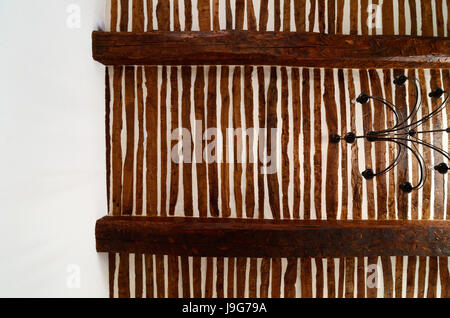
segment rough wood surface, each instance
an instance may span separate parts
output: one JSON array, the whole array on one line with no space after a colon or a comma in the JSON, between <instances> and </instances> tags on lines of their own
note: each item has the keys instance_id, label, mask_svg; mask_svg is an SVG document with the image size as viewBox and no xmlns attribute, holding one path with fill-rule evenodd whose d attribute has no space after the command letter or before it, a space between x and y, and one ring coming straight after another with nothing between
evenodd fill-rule
<instances>
[{"instance_id":1,"label":"rough wood surface","mask_svg":"<svg viewBox=\"0 0 450 318\"><path fill-rule=\"evenodd\" d=\"M448 68L450 64L450 39L443 37L383 36L371 36L281 32L256 32L250 31L172 32L156 31L144 33L104 32L94 31L92 35L94 59L106 65L250 65L279 65L292 66L366 68Z\"/></svg>"},{"instance_id":2,"label":"rough wood surface","mask_svg":"<svg viewBox=\"0 0 450 318\"><path fill-rule=\"evenodd\" d=\"M423 255L446 256L450 255L450 230L449 221L303 221L232 219L198 219L175 217L171 218L151 217L115 217L107 216L96 222L97 252L127 252L178 255L246 257L337 257L387 255Z\"/></svg>"}]
</instances>

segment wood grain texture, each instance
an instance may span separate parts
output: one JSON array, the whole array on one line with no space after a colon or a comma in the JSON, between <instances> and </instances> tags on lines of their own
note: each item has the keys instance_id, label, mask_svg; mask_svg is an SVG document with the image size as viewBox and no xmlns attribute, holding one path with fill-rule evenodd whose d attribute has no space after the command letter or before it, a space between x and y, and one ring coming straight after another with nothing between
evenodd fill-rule
<instances>
[{"instance_id":1,"label":"wood grain texture","mask_svg":"<svg viewBox=\"0 0 450 318\"><path fill-rule=\"evenodd\" d=\"M116 253L108 253L108 270L109 294L109 298L114 298L114 285L116 266Z\"/></svg>"},{"instance_id":2,"label":"wood grain texture","mask_svg":"<svg viewBox=\"0 0 450 318\"><path fill-rule=\"evenodd\" d=\"M224 259L223 257L219 257L217 258L216 281L216 286L215 286L218 298L223 298L225 297L224 286L224 277L225 272L224 267Z\"/></svg>"},{"instance_id":3,"label":"wood grain texture","mask_svg":"<svg viewBox=\"0 0 450 318\"><path fill-rule=\"evenodd\" d=\"M169 201L169 206L168 215L174 216L175 210L179 193L180 163L173 160L173 150L177 148L178 144L178 138L174 138L175 135L180 135L175 133L180 126L179 119L178 81L178 67L170 67L170 103L171 125L170 129L169 136L170 153L168 153L168 160L170 167L170 178L167 178L170 180Z\"/></svg>"},{"instance_id":4,"label":"wood grain texture","mask_svg":"<svg viewBox=\"0 0 450 318\"><path fill-rule=\"evenodd\" d=\"M448 266L448 257L440 257L438 258L439 262L439 273L441 285L442 293L441 297L444 298L449 298L450 296L450 278Z\"/></svg>"},{"instance_id":5,"label":"wood grain texture","mask_svg":"<svg viewBox=\"0 0 450 318\"><path fill-rule=\"evenodd\" d=\"M207 193L205 190L207 187L207 179L206 164L203 158L204 141L201 138L199 141L195 140L195 153L200 152L200 162L196 161L197 185L198 200L197 200L199 215L201 217L207 217ZM200 127L196 126L196 129L204 130L206 123L205 107L204 103L205 97L205 82L204 67L198 67L196 73L196 77L194 85L194 97L195 117L196 121L201 123Z\"/></svg>"},{"instance_id":6,"label":"wood grain texture","mask_svg":"<svg viewBox=\"0 0 450 318\"><path fill-rule=\"evenodd\" d=\"M221 181L221 204L222 217L228 217L231 215L230 200L229 164L232 160L230 153L231 149L227 132L227 128L231 126L229 124L230 104L229 85L230 71L230 67L222 67L221 70L220 89L221 101L221 127L223 142L222 164L220 165Z\"/></svg>"},{"instance_id":7,"label":"wood grain texture","mask_svg":"<svg viewBox=\"0 0 450 318\"><path fill-rule=\"evenodd\" d=\"M394 276L395 296L397 298L402 298L403 287L402 280L404 263L403 258L402 256L396 256L395 259L395 269Z\"/></svg>"},{"instance_id":8,"label":"wood grain texture","mask_svg":"<svg viewBox=\"0 0 450 318\"><path fill-rule=\"evenodd\" d=\"M277 31L281 31L281 5L280 1L282 0L274 0L274 8L273 6L274 14L274 30Z\"/></svg>"},{"instance_id":9,"label":"wood grain texture","mask_svg":"<svg viewBox=\"0 0 450 318\"><path fill-rule=\"evenodd\" d=\"M282 122L281 135L281 201L283 214L283 218L287 219L291 218L292 213L289 206L289 197L290 169L290 164L288 152L288 146L290 133L289 132L289 104L288 75L285 67L281 68L281 118Z\"/></svg>"},{"instance_id":10,"label":"wood grain texture","mask_svg":"<svg viewBox=\"0 0 450 318\"><path fill-rule=\"evenodd\" d=\"M246 273L247 261L248 260L244 257L238 257L236 260L236 297L239 298L244 298L245 294Z\"/></svg>"},{"instance_id":11,"label":"wood grain texture","mask_svg":"<svg viewBox=\"0 0 450 318\"><path fill-rule=\"evenodd\" d=\"M158 110L158 89L156 85L152 85L152 79L157 78L158 71L156 67L144 67L145 79L145 85L147 93L145 104L145 124L146 134L151 137L146 139L146 155L145 153L146 173L145 179L146 187L146 215L153 216L157 215L158 209L158 195L157 191L158 187L157 173L158 169L157 160L158 148L156 135L158 135L158 112L153 110Z\"/></svg>"},{"instance_id":12,"label":"wood grain texture","mask_svg":"<svg viewBox=\"0 0 450 318\"><path fill-rule=\"evenodd\" d=\"M376 214L375 207L375 183L372 179L372 181L365 181L366 188L367 208L368 219L375 219ZM373 118L371 105L370 103L365 105L368 107L362 107L363 121L363 129L365 133L373 130L373 124L374 120ZM372 151L373 143L372 143L364 139L364 155L366 166L366 168L373 168ZM367 71L360 70L359 75L361 92L365 92L369 93L369 82L368 75Z\"/></svg>"},{"instance_id":13,"label":"wood grain texture","mask_svg":"<svg viewBox=\"0 0 450 318\"><path fill-rule=\"evenodd\" d=\"M286 271L284 277L284 297L287 298L295 298L296 293L296 289L297 271L298 259L296 258L289 258L287 261L287 266Z\"/></svg>"},{"instance_id":14,"label":"wood grain texture","mask_svg":"<svg viewBox=\"0 0 450 318\"><path fill-rule=\"evenodd\" d=\"M254 7L253 0L248 0L246 1L247 19L247 24L248 30L256 31L257 29L257 25Z\"/></svg>"},{"instance_id":15,"label":"wood grain texture","mask_svg":"<svg viewBox=\"0 0 450 318\"><path fill-rule=\"evenodd\" d=\"M397 177L396 179L393 173L390 173L388 183L389 181L388 197L387 201L388 207L388 219L396 219L396 194L398 187ZM391 70L383 70L383 83L385 95L384 98L387 100L393 100L392 81ZM388 162L393 162L397 152L396 146L392 143L389 143L388 148L388 153L389 155ZM394 116L391 111L387 111L386 114L387 126L392 127L395 125Z\"/></svg>"},{"instance_id":16,"label":"wood grain texture","mask_svg":"<svg viewBox=\"0 0 450 318\"><path fill-rule=\"evenodd\" d=\"M270 70L270 79L267 96L267 111L266 115L267 139L267 157L271 156L271 160L277 160L278 156L277 151L277 147L272 135L278 127L277 106L278 108L278 97L276 81L277 73L277 69L273 66ZM280 200L278 176L278 169L267 174L268 186L268 190L270 194L269 199L270 207L272 212L273 218L278 219L280 218ZM278 167L278 165L274 166Z\"/></svg>"},{"instance_id":17,"label":"wood grain texture","mask_svg":"<svg viewBox=\"0 0 450 318\"><path fill-rule=\"evenodd\" d=\"M352 218L359 221L362 217L362 178L357 164L351 164L351 176L352 198ZM354 78L353 74L350 70L348 73L348 85L349 95L352 100L358 95L355 91L354 82ZM350 109L350 131L356 131L356 104L352 102ZM358 146L358 142L354 142L351 146L351 158L352 162L357 163L359 162Z\"/></svg>"},{"instance_id":18,"label":"wood grain texture","mask_svg":"<svg viewBox=\"0 0 450 318\"><path fill-rule=\"evenodd\" d=\"M296 29L297 32L304 32L305 30L305 12L306 2L302 0L294 0L294 14Z\"/></svg>"},{"instance_id":19,"label":"wood grain texture","mask_svg":"<svg viewBox=\"0 0 450 318\"><path fill-rule=\"evenodd\" d=\"M202 297L202 288L203 290L202 283L202 273L201 268L202 270L201 261L201 257L193 257L192 263L193 273L192 275L193 279L193 297L198 298Z\"/></svg>"},{"instance_id":20,"label":"wood grain texture","mask_svg":"<svg viewBox=\"0 0 450 318\"><path fill-rule=\"evenodd\" d=\"M315 217L316 219L320 219L324 218L322 211L322 171L322 131L322 92L321 69L314 69L312 74L313 82L313 115L314 119L313 128L313 140L314 144L313 163L314 188L313 188Z\"/></svg>"},{"instance_id":21,"label":"wood grain texture","mask_svg":"<svg viewBox=\"0 0 450 318\"><path fill-rule=\"evenodd\" d=\"M328 1L327 4L327 19L328 17L327 26L327 33L330 34L335 34L336 32L336 23L335 18L336 20L335 9L335 1Z\"/></svg>"},{"instance_id":22,"label":"wood grain texture","mask_svg":"<svg viewBox=\"0 0 450 318\"><path fill-rule=\"evenodd\" d=\"M385 173L384 175L377 176L376 185L377 217L379 219L387 219L387 177ZM374 171L381 171L390 164L386 162L386 144L382 143L375 143L375 167ZM378 130L382 130L387 128L386 123L386 110L384 106L379 103L374 102L372 105L374 114L381 114L373 122L373 129ZM370 83L370 91L373 96L382 96L382 84L379 75L375 70L370 70L368 71Z\"/></svg>"},{"instance_id":23,"label":"wood grain texture","mask_svg":"<svg viewBox=\"0 0 450 318\"><path fill-rule=\"evenodd\" d=\"M393 290L394 284L392 272L392 265L391 258L388 256L381 256L381 265L383 269L383 276L384 296L386 298L392 298L394 294Z\"/></svg>"},{"instance_id":24,"label":"wood grain texture","mask_svg":"<svg viewBox=\"0 0 450 318\"><path fill-rule=\"evenodd\" d=\"M431 216L432 196L432 177L428 177L425 182L422 189L422 219L429 220ZM432 158L432 154L430 149L423 147L422 151L422 155L426 163L427 162L431 162ZM428 99L423 101L421 108L422 108L422 114L427 114L432 111L431 106ZM426 83L425 74L424 70L419 70L419 81L422 83ZM430 121L425 121L422 125L422 130L430 130L431 128ZM422 136L422 140L427 143L431 143L431 139L428 133Z\"/></svg>"},{"instance_id":25,"label":"wood grain texture","mask_svg":"<svg viewBox=\"0 0 450 318\"><path fill-rule=\"evenodd\" d=\"M135 211L136 215L142 215L144 211L143 203L144 201L143 195L144 189L144 132L145 127L143 126L144 121L144 108L143 85L143 67L136 67L136 73L137 113L138 123L139 121L138 130L138 136L136 158L136 173L135 196Z\"/></svg>"},{"instance_id":26,"label":"wood grain texture","mask_svg":"<svg viewBox=\"0 0 450 318\"><path fill-rule=\"evenodd\" d=\"M189 258L184 256L185 257L180 257L181 259L181 267L182 285L182 289L183 293L181 297L181 294L180 297L187 298L191 297L190 289L191 283L191 272L189 266Z\"/></svg>"},{"instance_id":27,"label":"wood grain texture","mask_svg":"<svg viewBox=\"0 0 450 318\"><path fill-rule=\"evenodd\" d=\"M248 296L251 298L256 298L257 292L257 259L255 258L251 258L250 260L249 277L248 279L249 283L248 292Z\"/></svg>"},{"instance_id":28,"label":"wood grain texture","mask_svg":"<svg viewBox=\"0 0 450 318\"><path fill-rule=\"evenodd\" d=\"M146 294L146 298L153 298L154 296L154 257L155 256L146 254L144 257L145 259L145 278Z\"/></svg>"},{"instance_id":29,"label":"wood grain texture","mask_svg":"<svg viewBox=\"0 0 450 318\"><path fill-rule=\"evenodd\" d=\"M304 183L303 187L304 191L304 195L303 199L304 205L304 219L310 219L311 213L311 174L312 176L311 169L311 124L310 117L311 119L310 98L310 69L302 69L302 115L304 119L302 123L303 143L303 165Z\"/></svg>"},{"instance_id":30,"label":"wood grain texture","mask_svg":"<svg viewBox=\"0 0 450 318\"><path fill-rule=\"evenodd\" d=\"M294 167L293 176L293 207L292 216L295 220L300 218L301 189L300 178L300 172L301 168L300 163L300 136L301 132L302 118L300 96L300 74L301 70L297 69L292 69L292 79L291 83L292 87L293 123L293 163Z\"/></svg>"},{"instance_id":31,"label":"wood grain texture","mask_svg":"<svg viewBox=\"0 0 450 318\"><path fill-rule=\"evenodd\" d=\"M128 31L128 26L129 8L129 0L120 0L120 31Z\"/></svg>"},{"instance_id":32,"label":"wood grain texture","mask_svg":"<svg viewBox=\"0 0 450 318\"><path fill-rule=\"evenodd\" d=\"M255 162L255 154L253 150L253 146L255 142L255 138L254 134L249 135L245 134L246 156L245 160L246 164L245 185L245 207L246 217L253 218L255 210L254 176ZM254 127L253 115L254 111L252 78L253 76L253 68L248 66L244 67L244 98L245 120L245 125L247 132Z\"/></svg>"},{"instance_id":33,"label":"wood grain texture","mask_svg":"<svg viewBox=\"0 0 450 318\"><path fill-rule=\"evenodd\" d=\"M433 172L434 197L433 218L439 220L444 219L445 198L444 194L445 190L444 180L444 176L438 173ZM430 86L432 90L438 87L442 87L442 79L440 70L430 70L430 75L431 77L430 82ZM443 122L443 117L442 112L440 112L433 117L430 124L433 129L440 129L443 127L448 127L448 122L446 123ZM443 149L443 143L442 134L438 134L434 133L436 134L432 134L432 144L437 147ZM444 156L436 152L433 152L433 161L435 165L445 161ZM443 100L439 98L439 102L432 100L433 104L433 109L435 109L437 103L441 104Z\"/></svg>"},{"instance_id":34,"label":"wood grain texture","mask_svg":"<svg viewBox=\"0 0 450 318\"><path fill-rule=\"evenodd\" d=\"M301 261L301 273L302 277L301 282L301 292L302 298L312 298L312 281L311 270L312 272L311 265L311 258L302 258Z\"/></svg>"},{"instance_id":35,"label":"wood grain texture","mask_svg":"<svg viewBox=\"0 0 450 318\"><path fill-rule=\"evenodd\" d=\"M330 144L328 146L326 168L327 166L326 175L326 196L325 198L327 214L327 219L336 219L337 215L333 211L337 212L338 204L338 166L336 158L339 158L339 144ZM325 75L324 82L324 90L323 97L327 102L328 105L326 113L326 123L329 135L335 134L338 130L337 123L338 125L337 108L335 97L335 87L333 71L330 69L326 69L324 75Z\"/></svg>"},{"instance_id":36,"label":"wood grain texture","mask_svg":"<svg viewBox=\"0 0 450 318\"><path fill-rule=\"evenodd\" d=\"M413 298L414 296L415 282L415 274L416 270L417 258L416 256L409 256L408 259L407 273L406 296L408 298Z\"/></svg>"},{"instance_id":37,"label":"wood grain texture","mask_svg":"<svg viewBox=\"0 0 450 318\"><path fill-rule=\"evenodd\" d=\"M354 280L355 272L354 268L355 264L355 258L351 257L353 258L346 258L345 261L345 298L354 298L354 288L355 288L354 284L355 278Z\"/></svg>"},{"instance_id":38,"label":"wood grain texture","mask_svg":"<svg viewBox=\"0 0 450 318\"><path fill-rule=\"evenodd\" d=\"M397 215L399 219L408 219L408 195L401 191L397 191ZM403 113L403 116L407 116L407 103L405 102L406 98L406 91L405 86L401 86L395 85L395 105L398 105L399 111ZM406 180L410 180L408 166L408 156L402 156L399 160L397 167L396 165L397 173L397 179L400 184L406 181ZM404 70L394 70L393 72L394 78L404 74Z\"/></svg>"},{"instance_id":39,"label":"wood grain texture","mask_svg":"<svg viewBox=\"0 0 450 318\"><path fill-rule=\"evenodd\" d=\"M350 11L351 13L349 17L350 27L350 33L351 35L355 35L358 34L358 14L355 13L359 13L358 10L358 2L352 1L349 2L350 7Z\"/></svg>"},{"instance_id":40,"label":"wood grain texture","mask_svg":"<svg viewBox=\"0 0 450 318\"><path fill-rule=\"evenodd\" d=\"M334 259L332 258L327 258L327 264L326 268L327 274L327 297L330 298L336 298L336 294L335 277L335 268Z\"/></svg>"},{"instance_id":41,"label":"wood grain texture","mask_svg":"<svg viewBox=\"0 0 450 318\"><path fill-rule=\"evenodd\" d=\"M213 286L213 259L211 258L207 258L206 261L206 274L204 275L205 279L204 292L204 296L202 297L208 298L212 298Z\"/></svg>"},{"instance_id":42,"label":"wood grain texture","mask_svg":"<svg viewBox=\"0 0 450 318\"><path fill-rule=\"evenodd\" d=\"M348 218L349 210L349 202L348 195L349 191L348 186L348 180L349 176L348 167L348 152L349 146L345 143L341 143L341 169L342 187L341 214L340 219L345 220ZM344 74L343 70L338 70L338 78L339 100L339 105L341 120L341 135L344 135L347 131L347 109L346 104L345 83Z\"/></svg>"},{"instance_id":43,"label":"wood grain texture","mask_svg":"<svg viewBox=\"0 0 450 318\"><path fill-rule=\"evenodd\" d=\"M275 258L271 258L271 298L280 298L281 296L281 274L282 276L281 259L276 257Z\"/></svg>"},{"instance_id":44,"label":"wood grain texture","mask_svg":"<svg viewBox=\"0 0 450 318\"><path fill-rule=\"evenodd\" d=\"M234 153L234 166L233 181L235 202L236 216L239 218L243 216L242 190L241 186L242 174L242 164L243 160L242 156L242 152L236 151ZM232 90L233 98L233 108L232 112L233 128L237 128L242 127L241 118L241 68L235 66L233 74L233 92ZM242 148L242 137L238 133L235 138L233 135L233 141L234 149Z\"/></svg>"},{"instance_id":45,"label":"wood grain texture","mask_svg":"<svg viewBox=\"0 0 450 318\"><path fill-rule=\"evenodd\" d=\"M169 256L168 257L168 270L170 273L170 275L168 275L168 298L177 298L178 296L178 287L179 271L178 260L178 256L171 255Z\"/></svg>"},{"instance_id":46,"label":"wood grain texture","mask_svg":"<svg viewBox=\"0 0 450 318\"><path fill-rule=\"evenodd\" d=\"M191 107L191 67L182 67L181 71L182 85L182 99L181 110L182 128L192 132L192 128L190 123ZM192 171L192 158L190 153L186 153L186 158L183 152L183 190L184 212L185 216L193 216L193 212ZM190 136L189 144L192 145L193 143L192 136ZM188 137L184 136L183 139Z\"/></svg>"},{"instance_id":47,"label":"wood grain texture","mask_svg":"<svg viewBox=\"0 0 450 318\"><path fill-rule=\"evenodd\" d=\"M156 288L156 294L157 298L163 298L168 296L166 296L166 292L165 277L166 277L165 273L167 269L164 263L164 255L155 255L155 266Z\"/></svg>"},{"instance_id":48,"label":"wood grain texture","mask_svg":"<svg viewBox=\"0 0 450 318\"><path fill-rule=\"evenodd\" d=\"M258 161L258 165L257 169L258 175L257 182L258 180L258 218L264 218L264 214L265 208L264 204L265 200L265 179L266 174L262 173L263 166L263 162L265 159L264 151L265 149L265 145L258 141L258 156L260 157ZM264 67L258 67L257 74L258 72L258 104L259 102L258 111L258 128L266 127L266 99L265 90L264 71ZM264 138L263 133L258 132L258 138Z\"/></svg>"},{"instance_id":49,"label":"wood grain texture","mask_svg":"<svg viewBox=\"0 0 450 318\"><path fill-rule=\"evenodd\" d=\"M113 72L113 109L112 132L112 171L111 175L112 181L112 215L121 215L122 197L122 157L121 134L123 125L122 116L122 81L123 67L114 67Z\"/></svg>"},{"instance_id":50,"label":"wood grain texture","mask_svg":"<svg viewBox=\"0 0 450 318\"><path fill-rule=\"evenodd\" d=\"M134 184L134 149L135 139L134 137L135 131L135 72L134 67L125 67L124 75L125 77L125 116L127 134L126 137L126 150L123 169L122 198L122 214L127 214L131 215L133 211L134 192L133 182Z\"/></svg>"},{"instance_id":51,"label":"wood grain texture","mask_svg":"<svg viewBox=\"0 0 450 318\"><path fill-rule=\"evenodd\" d=\"M213 66L209 68L208 77L207 109L206 113L207 125L207 129L215 133L209 139L208 145L213 143L217 145L217 110L216 106L217 88L217 68ZM209 210L212 216L219 216L218 195L219 197L218 180L218 171L217 162L214 158L218 157L217 146L211 153L211 159L207 163L208 184L209 194L208 200L209 200Z\"/></svg>"},{"instance_id":52,"label":"wood grain texture","mask_svg":"<svg viewBox=\"0 0 450 318\"><path fill-rule=\"evenodd\" d=\"M315 261L316 273L315 277L316 285L316 298L323 298L324 296L324 281L323 266L323 262L321 258L315 258L314 261Z\"/></svg>"},{"instance_id":53,"label":"wood grain texture","mask_svg":"<svg viewBox=\"0 0 450 318\"><path fill-rule=\"evenodd\" d=\"M259 31L265 31L267 30L268 16L268 0L261 0L260 3L260 7L259 26Z\"/></svg>"},{"instance_id":54,"label":"wood grain texture","mask_svg":"<svg viewBox=\"0 0 450 318\"><path fill-rule=\"evenodd\" d=\"M236 297L235 290L234 285L235 287L235 267L236 259L234 258L228 258L227 277L228 277L227 282L228 287L227 288L227 296L228 298L232 298Z\"/></svg>"},{"instance_id":55,"label":"wood grain texture","mask_svg":"<svg viewBox=\"0 0 450 318\"><path fill-rule=\"evenodd\" d=\"M119 298L129 298L130 296L130 287L129 266L129 253L120 253L119 256L118 282L118 294Z\"/></svg>"},{"instance_id":56,"label":"wood grain texture","mask_svg":"<svg viewBox=\"0 0 450 318\"><path fill-rule=\"evenodd\" d=\"M106 65L237 65L273 65L339 68L360 68L362 64L367 68L442 68L450 66L450 40L443 37L381 36L371 36L341 35L313 33L230 31L196 32L168 32L158 31L143 33L113 33L94 31L92 37L94 59Z\"/></svg>"},{"instance_id":57,"label":"wood grain texture","mask_svg":"<svg viewBox=\"0 0 450 318\"><path fill-rule=\"evenodd\" d=\"M161 197L160 216L167 216L167 198L168 194L167 187L168 182L167 177L168 145L167 126L168 128L167 115L168 108L167 101L167 94L168 80L169 82L167 67L162 67L161 78L161 84L159 100L160 100L160 105L159 109L160 117L160 146L161 156L160 160L161 190Z\"/></svg>"},{"instance_id":58,"label":"wood grain texture","mask_svg":"<svg viewBox=\"0 0 450 318\"><path fill-rule=\"evenodd\" d=\"M141 254L136 254L135 257L135 265L134 269L135 275L135 297L138 298L143 298L143 255Z\"/></svg>"},{"instance_id":59,"label":"wood grain texture","mask_svg":"<svg viewBox=\"0 0 450 318\"><path fill-rule=\"evenodd\" d=\"M314 221L232 219L197 219L174 217L170 218L146 217L139 218L106 216L98 221L96 227L97 250L105 252L130 252L174 255L217 256L282 257L336 257L386 255L427 255L446 256L450 255L449 245L450 231L447 221Z\"/></svg>"},{"instance_id":60,"label":"wood grain texture","mask_svg":"<svg viewBox=\"0 0 450 318\"><path fill-rule=\"evenodd\" d=\"M110 29L111 31L115 31L117 30L118 14L118 9L119 1L117 0L111 0L110 20Z\"/></svg>"}]
</instances>

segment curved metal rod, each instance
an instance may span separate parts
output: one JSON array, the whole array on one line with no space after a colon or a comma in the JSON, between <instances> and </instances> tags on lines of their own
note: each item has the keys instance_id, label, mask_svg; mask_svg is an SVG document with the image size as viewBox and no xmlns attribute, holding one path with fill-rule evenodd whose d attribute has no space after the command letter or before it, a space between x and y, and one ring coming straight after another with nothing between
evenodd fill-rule
<instances>
[{"instance_id":1,"label":"curved metal rod","mask_svg":"<svg viewBox=\"0 0 450 318\"><path fill-rule=\"evenodd\" d=\"M398 165L400 157L403 153L403 149L402 145L398 144L398 148L399 147L397 155L393 162L391 164L381 171L374 174L374 177L376 177L384 174L388 172L393 169L396 165Z\"/></svg>"},{"instance_id":2,"label":"curved metal rod","mask_svg":"<svg viewBox=\"0 0 450 318\"><path fill-rule=\"evenodd\" d=\"M404 141L408 142L408 141L422 145L427 147L437 152L445 157L449 160L450 160L449 153L448 153L441 149L433 145L423 141L414 137L410 138L412 139L404 138L391 138L389 139Z\"/></svg>"},{"instance_id":3,"label":"curved metal rod","mask_svg":"<svg viewBox=\"0 0 450 318\"><path fill-rule=\"evenodd\" d=\"M446 94L446 98L444 100L441 105L440 105L434 110L430 113L421 119L409 125L414 126L416 126L413 128L415 128L422 124L429 119L440 112L445 108L446 108L450 96L448 92L446 91L442 92L445 94Z\"/></svg>"},{"instance_id":4,"label":"curved metal rod","mask_svg":"<svg viewBox=\"0 0 450 318\"><path fill-rule=\"evenodd\" d=\"M418 120L405 126L394 128L390 130L391 132L396 131L414 126L416 126L414 128L418 127L418 126L444 109L447 105L447 103L449 99L449 93L446 91L443 92L446 94L446 97L442 104L437 107L430 113ZM380 132L384 132L386 131L382 131Z\"/></svg>"},{"instance_id":5,"label":"curved metal rod","mask_svg":"<svg viewBox=\"0 0 450 318\"><path fill-rule=\"evenodd\" d=\"M401 142L394 139L388 138L381 138L377 140L382 140L390 142L394 142L394 143L402 145L412 152L419 164L420 169L420 178L418 184L412 187L416 190L421 188L425 182L424 175L425 165L422 160L424 159L415 152L417 151L415 151L407 145Z\"/></svg>"},{"instance_id":6,"label":"curved metal rod","mask_svg":"<svg viewBox=\"0 0 450 318\"><path fill-rule=\"evenodd\" d=\"M387 133L380 133L374 132L376 135L376 137L386 137L403 136L407 135L410 133L407 131L403 132L393 133L385 132Z\"/></svg>"},{"instance_id":7,"label":"curved metal rod","mask_svg":"<svg viewBox=\"0 0 450 318\"><path fill-rule=\"evenodd\" d=\"M422 161L422 162L426 162L425 161L423 157L418 149L415 144L416 143L411 143L412 147L413 146L416 151L416 152L420 157ZM424 184L428 176L428 170L426 168L423 170L424 174Z\"/></svg>"},{"instance_id":8,"label":"curved metal rod","mask_svg":"<svg viewBox=\"0 0 450 318\"><path fill-rule=\"evenodd\" d=\"M409 131L403 131L405 132L388 133L384 133L380 134L375 132L373 133L376 134L376 137L390 137L401 136L405 136L409 135ZM446 132L447 130L447 128L441 128L443 129L438 129L422 131L417 131L414 133L419 134L424 134L442 132ZM365 136L362 137L366 137L366 134ZM417 137L413 137L416 138L417 140Z\"/></svg>"},{"instance_id":9,"label":"curved metal rod","mask_svg":"<svg viewBox=\"0 0 450 318\"><path fill-rule=\"evenodd\" d=\"M407 77L407 81L408 80L414 83L416 92L415 96L416 98L415 104L412 110L408 116L400 124L400 126L407 122L409 118L414 118L417 112L420 107L421 103L421 98L419 104L419 90L420 92L420 97L422 97L422 90L419 84L421 84L420 83L417 78L413 77Z\"/></svg>"},{"instance_id":10,"label":"curved metal rod","mask_svg":"<svg viewBox=\"0 0 450 318\"><path fill-rule=\"evenodd\" d=\"M391 128L394 128L398 126L399 122L398 114L395 109L396 108L395 105L394 105L390 103L385 100L375 96L368 96L368 98L370 98L380 102L386 106L394 113L396 122L394 126Z\"/></svg>"}]
</instances>

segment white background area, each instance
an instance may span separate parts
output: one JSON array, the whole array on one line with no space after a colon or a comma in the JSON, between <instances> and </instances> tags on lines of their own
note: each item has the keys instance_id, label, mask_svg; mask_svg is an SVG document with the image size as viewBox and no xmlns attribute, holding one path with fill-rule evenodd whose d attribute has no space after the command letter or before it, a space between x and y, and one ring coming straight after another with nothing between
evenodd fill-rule
<instances>
[{"instance_id":1,"label":"white background area","mask_svg":"<svg viewBox=\"0 0 450 318\"><path fill-rule=\"evenodd\" d=\"M100 21L104 20L105 0L0 0L0 214L0 297L108 297L108 276L107 255L96 253L94 230L96 220L107 213L105 174L105 136L104 67L92 59L91 46L91 33ZM80 27L68 28L66 19L75 11L66 12L72 3L80 8Z\"/></svg>"}]
</instances>

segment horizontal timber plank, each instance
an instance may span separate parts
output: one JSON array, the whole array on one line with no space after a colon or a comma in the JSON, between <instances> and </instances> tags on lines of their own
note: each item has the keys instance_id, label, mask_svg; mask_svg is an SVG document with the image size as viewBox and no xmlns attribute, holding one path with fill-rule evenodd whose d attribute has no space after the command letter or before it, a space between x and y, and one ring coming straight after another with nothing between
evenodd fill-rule
<instances>
[{"instance_id":1,"label":"horizontal timber plank","mask_svg":"<svg viewBox=\"0 0 450 318\"><path fill-rule=\"evenodd\" d=\"M450 39L441 37L392 36L380 35L341 35L313 33L240 31L180 32L156 31L143 33L125 32L105 32L96 31L92 32L93 59L107 65L272 65L341 68L450 68Z\"/></svg>"},{"instance_id":2,"label":"horizontal timber plank","mask_svg":"<svg viewBox=\"0 0 450 318\"><path fill-rule=\"evenodd\" d=\"M450 221L410 221L400 220L384 221L313 221L234 219L204 218L163 217L123 216L117 217L107 216L98 220L96 226L96 246L98 252L120 252L191 256L258 257L324 257L383 256L415 255L422 256L450 256Z\"/></svg>"}]
</instances>

